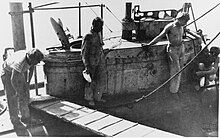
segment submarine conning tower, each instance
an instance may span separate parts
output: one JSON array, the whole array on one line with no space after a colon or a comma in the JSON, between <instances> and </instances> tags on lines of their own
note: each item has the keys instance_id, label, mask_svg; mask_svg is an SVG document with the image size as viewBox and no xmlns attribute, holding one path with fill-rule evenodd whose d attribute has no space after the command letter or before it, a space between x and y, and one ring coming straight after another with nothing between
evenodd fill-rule
<instances>
[{"instance_id":1,"label":"submarine conning tower","mask_svg":"<svg viewBox=\"0 0 220 138\"><path fill-rule=\"evenodd\" d=\"M132 10L132 5L131 1L126 3L125 14L125 18L123 18L122 23L122 38L128 40L128 41L135 40L144 40L149 41L151 40L159 34L167 24L173 21L179 12L189 12L189 9L190 3L184 3L182 8L180 10L170 9L162 10L142 11L140 9L140 5L135 5L133 9ZM133 13L133 19L132 16L132 11Z\"/></svg>"},{"instance_id":2,"label":"submarine conning tower","mask_svg":"<svg viewBox=\"0 0 220 138\"><path fill-rule=\"evenodd\" d=\"M140 11L140 5L136 5L132 11L132 3L126 3L125 17L122 22L122 36L103 40L105 44L103 47L105 55L103 59L104 68L102 69L103 73L102 77L105 81L105 85L98 86L104 89L103 96L107 98L113 98L124 95L138 94L148 92L158 87L169 78L169 69L166 50L168 42L165 38L152 47L151 51L145 52L142 47L142 43L152 40L156 36L158 35L167 24L174 20L177 14L182 11L187 12L187 4L184 4L184 8L180 10L172 10ZM44 71L46 78L46 93L53 96L71 100L76 99L83 99L86 81L83 76L82 73L85 68L82 61L81 52L80 48L82 39L74 41L77 46L70 47L70 50L54 48L48 48L49 52L45 60ZM186 38L182 41L185 47L185 54L186 62L193 58L195 54L200 47L200 43L198 43L196 38ZM182 79L181 83L185 83L189 79L189 75L191 70L187 68L181 75ZM181 68L184 64L186 63L181 63Z\"/></svg>"}]
</instances>

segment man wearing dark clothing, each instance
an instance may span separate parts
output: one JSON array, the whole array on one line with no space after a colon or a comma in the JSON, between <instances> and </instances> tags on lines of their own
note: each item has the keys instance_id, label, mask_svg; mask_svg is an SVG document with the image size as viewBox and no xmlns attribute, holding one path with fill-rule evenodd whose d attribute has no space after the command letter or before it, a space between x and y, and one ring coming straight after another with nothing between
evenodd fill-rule
<instances>
[{"instance_id":1,"label":"man wearing dark clothing","mask_svg":"<svg viewBox=\"0 0 220 138\"><path fill-rule=\"evenodd\" d=\"M90 33L86 34L84 38L83 39L82 46L82 50L81 55L82 53L82 59L85 66L85 71L83 72L89 74L91 78L91 82L87 82L86 86L85 87L85 99L89 101L89 104L93 106L95 105L94 100L101 102L105 102L105 100L101 98L102 96L102 94L105 90L105 78L103 78L105 68L103 60L104 60L103 50L102 46L104 45L102 38L102 34L101 34L103 26L103 21L101 18L97 17L93 20L92 25L92 27Z\"/></svg>"}]
</instances>

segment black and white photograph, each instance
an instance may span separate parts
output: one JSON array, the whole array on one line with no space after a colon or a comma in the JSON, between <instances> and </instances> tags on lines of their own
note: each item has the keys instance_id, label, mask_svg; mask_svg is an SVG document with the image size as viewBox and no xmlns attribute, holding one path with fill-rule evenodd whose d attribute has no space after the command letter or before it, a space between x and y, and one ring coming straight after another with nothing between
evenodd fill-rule
<instances>
[{"instance_id":1,"label":"black and white photograph","mask_svg":"<svg viewBox=\"0 0 220 138\"><path fill-rule=\"evenodd\" d=\"M105 0L5 0L0 2L1 32L0 36L1 52L0 67L1 71L0 88L0 137L161 137L219 137L219 86L220 32L220 0Z\"/></svg>"}]
</instances>

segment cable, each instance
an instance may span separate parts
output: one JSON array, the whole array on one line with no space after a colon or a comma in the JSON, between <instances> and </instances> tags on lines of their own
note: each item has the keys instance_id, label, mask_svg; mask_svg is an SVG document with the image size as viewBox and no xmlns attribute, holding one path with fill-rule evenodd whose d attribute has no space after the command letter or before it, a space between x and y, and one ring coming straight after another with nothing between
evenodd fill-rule
<instances>
[{"instance_id":1,"label":"cable","mask_svg":"<svg viewBox=\"0 0 220 138\"><path fill-rule=\"evenodd\" d=\"M139 102L144 99L148 97L152 94L159 90L161 88L165 85L177 75L181 72L193 62L203 50L207 48L219 35L220 33L219 31L218 33L207 45L192 58L187 64L176 73L172 76L166 81L158 87L148 94L146 95L144 95L141 97L132 101L120 104L113 106L107 107L110 108L118 107L122 106L126 106Z\"/></svg>"},{"instance_id":2,"label":"cable","mask_svg":"<svg viewBox=\"0 0 220 138\"><path fill-rule=\"evenodd\" d=\"M218 3L218 4L205 13L195 20L190 23L184 26L186 27L195 22L207 14L218 6L220 5L220 3Z\"/></svg>"},{"instance_id":3,"label":"cable","mask_svg":"<svg viewBox=\"0 0 220 138\"><path fill-rule=\"evenodd\" d=\"M120 18L117 18L111 10L106 6L105 6L108 11L119 21L122 26L123 24L123 28L124 26L127 30L128 29L127 26L124 25L119 19Z\"/></svg>"},{"instance_id":4,"label":"cable","mask_svg":"<svg viewBox=\"0 0 220 138\"><path fill-rule=\"evenodd\" d=\"M176 76L180 73L187 67L196 59L194 58L197 58L200 53L206 48L217 38L220 33L220 31L206 46L193 57L187 64L176 73L172 76L166 81L161 85L154 90L148 94L143 96L140 98L135 100L135 102L138 102L143 99L149 96L161 88Z\"/></svg>"}]
</instances>

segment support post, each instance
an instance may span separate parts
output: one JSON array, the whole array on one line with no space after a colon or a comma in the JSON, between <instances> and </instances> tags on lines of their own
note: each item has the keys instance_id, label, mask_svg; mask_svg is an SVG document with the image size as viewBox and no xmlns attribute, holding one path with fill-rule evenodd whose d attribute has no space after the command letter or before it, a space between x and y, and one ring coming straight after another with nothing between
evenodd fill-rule
<instances>
[{"instance_id":1,"label":"support post","mask_svg":"<svg viewBox=\"0 0 220 138\"><path fill-rule=\"evenodd\" d=\"M104 5L102 3L101 5L101 19L103 19L103 9ZM103 39L104 36L103 35L103 29L101 33Z\"/></svg>"},{"instance_id":2,"label":"support post","mask_svg":"<svg viewBox=\"0 0 220 138\"><path fill-rule=\"evenodd\" d=\"M79 38L83 37L81 35L81 3L79 1L79 34L78 38Z\"/></svg>"},{"instance_id":3,"label":"support post","mask_svg":"<svg viewBox=\"0 0 220 138\"><path fill-rule=\"evenodd\" d=\"M28 8L29 8L30 18L31 32L32 43L32 47L35 48L35 43L34 28L33 19L33 15L34 9L33 11L32 5L30 2ZM36 95L39 95L38 91L38 87L37 74L37 69L35 65L34 69L34 73L35 83L35 87Z\"/></svg>"},{"instance_id":4,"label":"support post","mask_svg":"<svg viewBox=\"0 0 220 138\"><path fill-rule=\"evenodd\" d=\"M126 2L125 15L125 19L129 21L131 20L132 4L131 2Z\"/></svg>"},{"instance_id":5,"label":"support post","mask_svg":"<svg viewBox=\"0 0 220 138\"><path fill-rule=\"evenodd\" d=\"M103 20L103 9L104 5L102 3L101 5L101 17Z\"/></svg>"},{"instance_id":6,"label":"support post","mask_svg":"<svg viewBox=\"0 0 220 138\"><path fill-rule=\"evenodd\" d=\"M191 10L193 18L196 31L197 32L198 31L195 19L195 17L193 9L191 3L190 4Z\"/></svg>"},{"instance_id":7,"label":"support post","mask_svg":"<svg viewBox=\"0 0 220 138\"><path fill-rule=\"evenodd\" d=\"M16 2L12 2L8 4L10 5L10 10L9 14L11 15L12 28L13 38L14 50L16 51L20 50L24 50L26 49L25 40L24 28L23 13L23 8L22 3Z\"/></svg>"}]
</instances>

